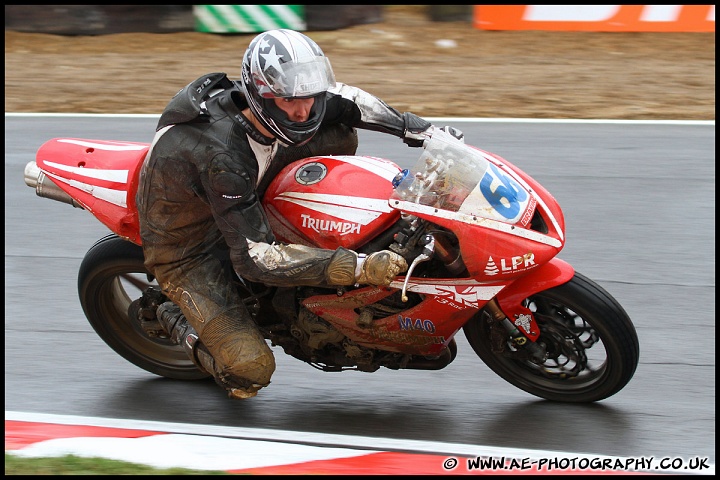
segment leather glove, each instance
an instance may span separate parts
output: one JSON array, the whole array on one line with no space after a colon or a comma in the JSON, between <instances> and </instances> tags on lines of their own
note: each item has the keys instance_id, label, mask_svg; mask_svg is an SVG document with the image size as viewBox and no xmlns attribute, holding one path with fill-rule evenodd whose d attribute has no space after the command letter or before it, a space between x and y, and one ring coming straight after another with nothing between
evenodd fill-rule
<instances>
[{"instance_id":1,"label":"leather glove","mask_svg":"<svg viewBox=\"0 0 720 480\"><path fill-rule=\"evenodd\" d=\"M404 258L396 253L386 250L373 253L368 256L359 253L358 256L355 273L356 283L360 284L381 285L389 285L399 273L407 270L408 266Z\"/></svg>"},{"instance_id":2,"label":"leather glove","mask_svg":"<svg viewBox=\"0 0 720 480\"><path fill-rule=\"evenodd\" d=\"M403 113L404 126L404 135L403 142L412 147L422 147L425 140L430 138L435 131L440 130L445 132L464 143L464 133L458 128L450 126L437 127L426 121L420 117L409 112Z\"/></svg>"},{"instance_id":3,"label":"leather glove","mask_svg":"<svg viewBox=\"0 0 720 480\"><path fill-rule=\"evenodd\" d=\"M429 134L432 128L432 124L418 116L409 112L405 112L403 115L404 129L404 135L403 140L408 146L415 147L422 147L425 139L430 138Z\"/></svg>"}]
</instances>

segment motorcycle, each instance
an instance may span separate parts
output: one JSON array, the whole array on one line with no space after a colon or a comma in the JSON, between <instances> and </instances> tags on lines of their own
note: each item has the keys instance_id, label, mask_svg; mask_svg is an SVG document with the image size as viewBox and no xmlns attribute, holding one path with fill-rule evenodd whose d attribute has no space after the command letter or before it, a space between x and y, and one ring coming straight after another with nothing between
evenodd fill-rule
<instances>
[{"instance_id":1,"label":"motorcycle","mask_svg":"<svg viewBox=\"0 0 720 480\"><path fill-rule=\"evenodd\" d=\"M405 170L389 159L366 156L326 156L306 158L287 165L273 180L261 200L278 241L334 249L340 246L367 254L387 248L405 257L410 268L388 286L312 287L271 287L235 278L239 292L265 338L289 355L323 371L398 369L442 370L454 360L458 351L455 336L461 329L475 353L495 373L514 386L534 396L558 402L594 402L608 398L623 389L633 376L639 360L639 342L633 323L621 305L607 291L557 256L565 244L565 220L559 204L541 184L503 158L438 132L425 142L415 166ZM44 143L24 171L25 181L38 195L87 210L112 231L89 248L80 265L78 280L79 301L90 324L108 346L135 366L157 375L188 381L207 377L168 336L155 317L158 306L168 300L144 265L135 199L140 169L151 145L147 143L57 137Z\"/></svg>"}]
</instances>

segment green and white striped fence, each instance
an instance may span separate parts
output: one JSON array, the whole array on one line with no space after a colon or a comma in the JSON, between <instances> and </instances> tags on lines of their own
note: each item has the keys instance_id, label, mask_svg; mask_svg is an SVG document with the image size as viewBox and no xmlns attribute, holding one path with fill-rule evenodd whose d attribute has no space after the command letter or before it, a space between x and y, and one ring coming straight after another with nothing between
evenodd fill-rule
<instances>
[{"instance_id":1,"label":"green and white striped fence","mask_svg":"<svg viewBox=\"0 0 720 480\"><path fill-rule=\"evenodd\" d=\"M307 30L307 26L303 5L193 5L193 11L195 22L195 30L200 32L217 33L227 33L260 32L277 28L286 28L299 31Z\"/></svg>"}]
</instances>

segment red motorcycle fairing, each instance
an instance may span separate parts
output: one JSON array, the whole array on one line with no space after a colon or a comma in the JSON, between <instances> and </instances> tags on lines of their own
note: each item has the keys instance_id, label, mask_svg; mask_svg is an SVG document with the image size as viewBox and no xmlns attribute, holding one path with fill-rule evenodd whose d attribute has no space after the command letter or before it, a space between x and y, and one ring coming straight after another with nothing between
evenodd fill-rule
<instances>
[{"instance_id":1,"label":"red motorcycle fairing","mask_svg":"<svg viewBox=\"0 0 720 480\"><path fill-rule=\"evenodd\" d=\"M314 314L329 321L342 333L360 345L375 348L382 345L385 350L415 355L431 356L439 354L450 342L460 328L492 299L496 298L501 308L510 321L532 341L539 339L540 332L532 312L522 305L523 300L531 295L565 283L574 276L573 266L557 258L553 259L510 283L494 284L466 278L454 279L412 278L408 283L407 291L424 295L423 301L399 314L390 315L365 325L362 320L362 309L395 293L403 287L404 277L399 277L387 287L368 287L344 293L342 297L333 294L310 297L304 300L303 305Z\"/></svg>"},{"instance_id":2,"label":"red motorcycle fairing","mask_svg":"<svg viewBox=\"0 0 720 480\"><path fill-rule=\"evenodd\" d=\"M399 167L389 160L365 156L323 156L303 159L285 167L273 180L263 197L263 203L270 225L279 241L331 249L341 248L356 249L369 241L388 228L400 218L400 211L390 207L388 201L393 189L392 180L400 171Z\"/></svg>"},{"instance_id":3,"label":"red motorcycle fairing","mask_svg":"<svg viewBox=\"0 0 720 480\"><path fill-rule=\"evenodd\" d=\"M404 278L399 277L387 287L368 287L346 292L340 298L335 294L313 296L304 300L303 305L314 314L331 322L337 330L360 345L376 348L381 345L384 350L416 355L433 356L440 354L463 325L502 289L503 285L482 284L472 279L449 279L413 278L408 285L408 292L420 293L424 297L419 303L404 310L399 314L393 314L367 322L363 321L363 308L397 293L403 286Z\"/></svg>"},{"instance_id":4,"label":"red motorcycle fairing","mask_svg":"<svg viewBox=\"0 0 720 480\"><path fill-rule=\"evenodd\" d=\"M519 330L531 341L536 341L541 335L532 311L522 305L523 300L536 293L564 284L574 276L573 266L557 258L553 259L510 283L496 284L465 278L453 279L413 278L408 281L407 291L423 295L422 301L398 314L390 315L365 324L362 319L364 308L396 293L403 287L405 277L399 277L387 287L368 287L344 293L342 297L332 294L315 296L305 299L302 303L312 313L331 322L344 335L361 345L371 348L381 346L386 350L415 355L431 356L438 355L450 342L460 328L492 299L496 298L502 311Z\"/></svg>"},{"instance_id":5,"label":"red motorcycle fairing","mask_svg":"<svg viewBox=\"0 0 720 480\"><path fill-rule=\"evenodd\" d=\"M553 197L541 186L525 173L500 157L475 147L471 147L476 154L462 159L467 165L466 170L443 179L442 184L450 193L443 196L432 191L418 199L412 185L394 191L390 203L393 207L429 221L453 231L458 239L463 260L471 276L479 281L506 282L522 276L544 264L557 255L564 246L564 219L561 209ZM534 228L531 220L536 216L541 217L547 231L541 232Z\"/></svg>"},{"instance_id":6,"label":"red motorcycle fairing","mask_svg":"<svg viewBox=\"0 0 720 480\"><path fill-rule=\"evenodd\" d=\"M73 198L112 231L140 246L139 221L135 204L135 196L138 187L136 179L145 157L150 147L148 143L71 138L54 138L44 143L39 149L36 155L36 163L55 184Z\"/></svg>"}]
</instances>

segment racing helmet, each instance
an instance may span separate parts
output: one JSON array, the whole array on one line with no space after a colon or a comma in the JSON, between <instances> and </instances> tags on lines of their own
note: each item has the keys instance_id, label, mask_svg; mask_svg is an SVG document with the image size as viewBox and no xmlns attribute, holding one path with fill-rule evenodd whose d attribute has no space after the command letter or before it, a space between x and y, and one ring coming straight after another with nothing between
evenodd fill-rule
<instances>
[{"instance_id":1,"label":"racing helmet","mask_svg":"<svg viewBox=\"0 0 720 480\"><path fill-rule=\"evenodd\" d=\"M241 82L251 111L261 124L283 143L288 146L299 146L308 142L316 133L325 114L326 102L325 92L335 85L335 78L329 61L317 44L304 34L289 29L277 29L264 32L256 36L250 43L243 57ZM286 113L276 106L274 101L274 97L289 98L315 98L308 120L304 122L294 122L289 120Z\"/></svg>"}]
</instances>

